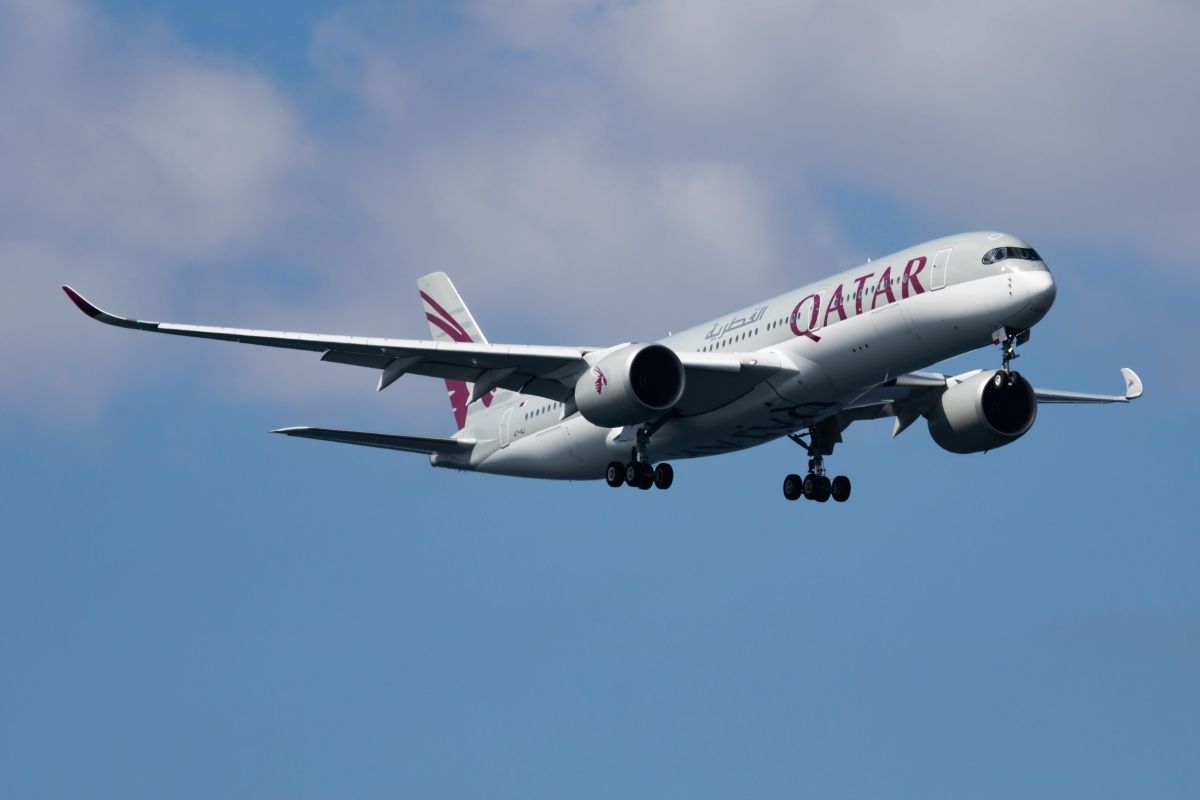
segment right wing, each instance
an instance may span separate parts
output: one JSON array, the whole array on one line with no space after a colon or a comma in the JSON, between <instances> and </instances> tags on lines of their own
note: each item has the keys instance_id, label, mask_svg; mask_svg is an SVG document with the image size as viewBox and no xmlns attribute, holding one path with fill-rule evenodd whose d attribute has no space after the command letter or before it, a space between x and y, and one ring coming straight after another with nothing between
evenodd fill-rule
<instances>
[{"instance_id":1,"label":"right wing","mask_svg":"<svg viewBox=\"0 0 1200 800\"><path fill-rule=\"evenodd\" d=\"M604 352L599 348L489 344L472 342L412 340L301 333L167 323L130 319L101 310L69 286L61 287L83 313L103 323L131 329L289 349L321 352L323 361L380 369L379 387L380 391L406 373L467 382L476 385L473 400L495 387L567 403L572 400L577 379L591 368L587 355ZM687 374L685 394L677 410L684 415L696 414L724 405L787 367L768 354L713 354L677 352Z\"/></svg>"},{"instance_id":2,"label":"right wing","mask_svg":"<svg viewBox=\"0 0 1200 800\"><path fill-rule=\"evenodd\" d=\"M65 292L80 310L93 319L115 326L169 334L324 353L321 360L381 369L379 389L385 388L406 373L478 383L563 401L571 397L577 377L590 367L583 356L595 348L483 344L315 334L164 323L130 319L105 312L68 286L62 286Z\"/></svg>"}]
</instances>

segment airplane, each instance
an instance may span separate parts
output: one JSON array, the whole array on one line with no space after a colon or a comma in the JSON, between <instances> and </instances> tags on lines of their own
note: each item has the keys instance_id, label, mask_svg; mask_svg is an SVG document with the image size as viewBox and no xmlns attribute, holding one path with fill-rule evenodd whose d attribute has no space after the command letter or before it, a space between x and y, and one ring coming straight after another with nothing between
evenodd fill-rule
<instances>
[{"instance_id":1,"label":"airplane","mask_svg":"<svg viewBox=\"0 0 1200 800\"><path fill-rule=\"evenodd\" d=\"M1041 403L1127 403L1143 394L1141 379L1130 369L1121 369L1126 389L1116 396L1035 388L1010 365L1056 298L1055 280L1038 252L1014 235L976 231L929 241L738 310L654 342L626 342L606 347L490 344L446 273L434 272L417 280L432 339L418 340L299 333L152 322L117 316L101 310L69 286L61 287L80 310L103 323L138 330L319 352L321 360L378 370L378 392L408 373L444 379L457 430L449 437L397 435L313 427L289 427L272 431L283 435L426 454L432 466L521 477L573 480L604 479L609 486L669 489L675 480L671 460L726 454L785 437L801 446L809 457L806 475L787 474L782 485L785 499L846 502L853 488L847 476L828 477L824 463L854 421L892 417L894 437L922 417L934 442L951 453L978 453L1013 443L1031 429ZM918 370L990 344L1000 346L1001 366L951 376Z\"/></svg>"}]
</instances>

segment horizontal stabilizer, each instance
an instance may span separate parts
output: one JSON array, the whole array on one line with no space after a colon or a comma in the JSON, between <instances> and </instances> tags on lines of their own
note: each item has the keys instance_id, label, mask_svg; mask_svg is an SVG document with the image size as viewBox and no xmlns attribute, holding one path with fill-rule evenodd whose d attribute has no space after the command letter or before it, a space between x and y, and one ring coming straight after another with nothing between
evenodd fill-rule
<instances>
[{"instance_id":1,"label":"horizontal stabilizer","mask_svg":"<svg viewBox=\"0 0 1200 800\"><path fill-rule=\"evenodd\" d=\"M418 453L457 453L464 454L470 451L475 443L475 439L460 439L397 435L308 427L289 427L275 430L272 432L291 436Z\"/></svg>"}]
</instances>

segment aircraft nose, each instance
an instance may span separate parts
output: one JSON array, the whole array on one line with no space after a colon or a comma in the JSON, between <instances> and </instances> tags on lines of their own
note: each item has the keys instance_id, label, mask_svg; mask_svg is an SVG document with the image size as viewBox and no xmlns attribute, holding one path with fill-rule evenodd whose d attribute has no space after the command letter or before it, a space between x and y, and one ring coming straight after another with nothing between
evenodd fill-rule
<instances>
[{"instance_id":1,"label":"aircraft nose","mask_svg":"<svg viewBox=\"0 0 1200 800\"><path fill-rule=\"evenodd\" d=\"M1020 330L1029 329L1043 319L1054 302L1056 290L1053 278L1047 270L1039 269L1012 273L1012 288L1016 297L1011 298L1019 301L1015 312L1006 322L1006 326Z\"/></svg>"},{"instance_id":2,"label":"aircraft nose","mask_svg":"<svg viewBox=\"0 0 1200 800\"><path fill-rule=\"evenodd\" d=\"M1026 290L1030 299L1029 309L1042 315L1049 311L1055 300L1057 291L1052 274L1047 270L1038 270L1019 273L1026 285Z\"/></svg>"}]
</instances>

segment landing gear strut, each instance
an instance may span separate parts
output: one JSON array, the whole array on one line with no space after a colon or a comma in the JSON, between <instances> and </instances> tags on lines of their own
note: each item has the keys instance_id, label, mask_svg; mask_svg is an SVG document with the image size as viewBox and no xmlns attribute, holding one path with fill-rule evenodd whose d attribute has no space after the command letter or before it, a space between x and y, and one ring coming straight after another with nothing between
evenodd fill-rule
<instances>
[{"instance_id":1,"label":"landing gear strut","mask_svg":"<svg viewBox=\"0 0 1200 800\"><path fill-rule=\"evenodd\" d=\"M1014 372L1008 366L1016 359L1020 359L1021 355L1016 349L1016 345L1024 344L1030 340L1030 331L1009 331L1006 326L991 334L991 340L1000 346L1000 368L1004 375L1003 379L1008 381L1009 387L1015 383ZM996 387L1001 385L1000 373L996 373Z\"/></svg>"},{"instance_id":2,"label":"landing gear strut","mask_svg":"<svg viewBox=\"0 0 1200 800\"><path fill-rule=\"evenodd\" d=\"M660 420L649 425L640 427L636 433L636 443L632 449L630 461L624 464L618 461L609 462L605 476L608 485L615 488L625 484L645 491L653 487L663 490L670 489L674 479L673 467L668 463L650 464L647 454L649 439L665 420Z\"/></svg>"},{"instance_id":3,"label":"landing gear strut","mask_svg":"<svg viewBox=\"0 0 1200 800\"><path fill-rule=\"evenodd\" d=\"M809 456L807 475L803 479L797 474L790 474L784 479L783 492L786 499L793 501L801 497L823 503L832 498L836 502L846 502L851 494L851 482L846 476L836 476L831 480L826 474L823 461L824 456L832 454L834 444L840 440L840 432L834 419L828 419L808 430L809 441L805 441L801 434L788 434L791 440L805 449Z\"/></svg>"}]
</instances>

